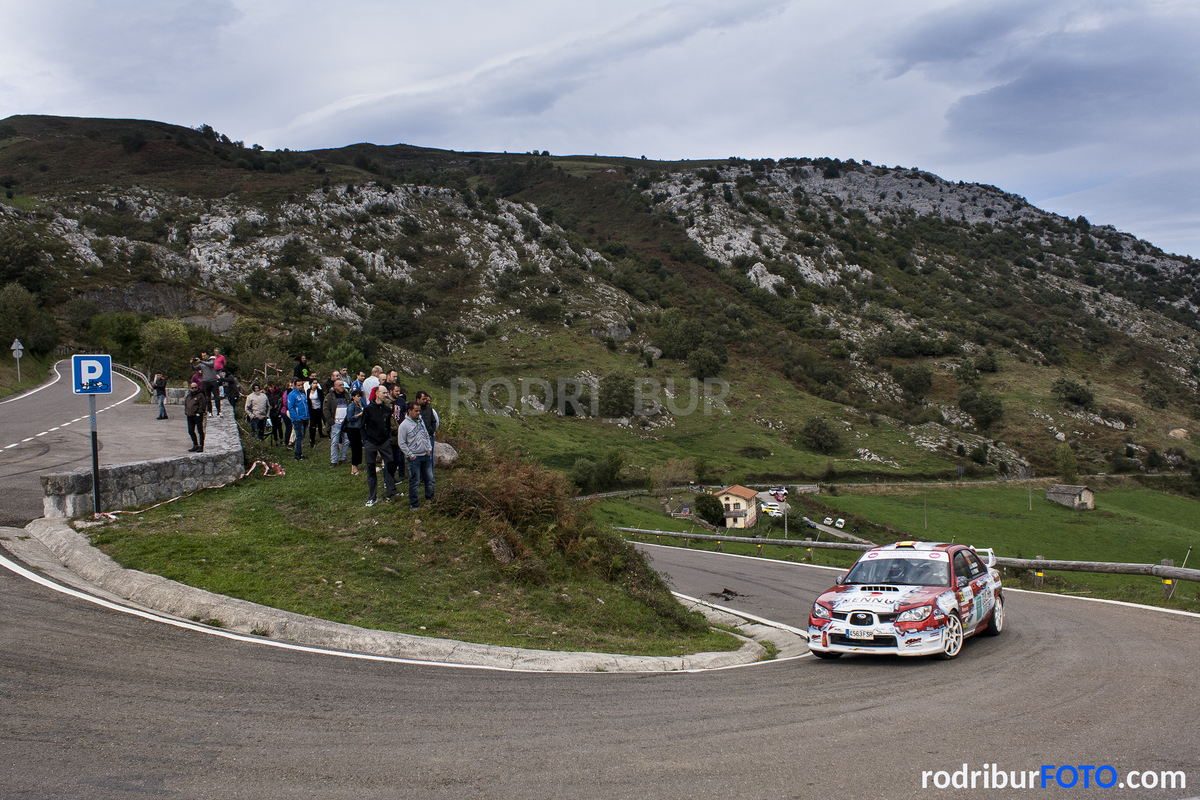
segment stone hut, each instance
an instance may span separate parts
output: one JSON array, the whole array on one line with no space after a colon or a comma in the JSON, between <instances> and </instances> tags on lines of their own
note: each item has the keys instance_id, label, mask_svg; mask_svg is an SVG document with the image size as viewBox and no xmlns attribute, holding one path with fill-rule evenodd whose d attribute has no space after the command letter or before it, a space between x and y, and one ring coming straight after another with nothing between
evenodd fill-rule
<instances>
[{"instance_id":1,"label":"stone hut","mask_svg":"<svg viewBox=\"0 0 1200 800\"><path fill-rule=\"evenodd\" d=\"M1087 486L1055 484L1046 490L1046 499L1075 510L1095 510L1095 493Z\"/></svg>"}]
</instances>

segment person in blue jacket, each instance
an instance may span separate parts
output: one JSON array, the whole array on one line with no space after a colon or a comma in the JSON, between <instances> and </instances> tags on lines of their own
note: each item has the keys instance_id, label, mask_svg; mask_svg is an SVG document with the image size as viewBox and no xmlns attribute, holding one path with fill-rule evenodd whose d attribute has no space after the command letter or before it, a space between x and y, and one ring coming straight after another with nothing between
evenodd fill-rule
<instances>
[{"instance_id":1,"label":"person in blue jacket","mask_svg":"<svg viewBox=\"0 0 1200 800\"><path fill-rule=\"evenodd\" d=\"M303 460L302 444L309 420L309 408L307 395L304 389L304 381L299 378L295 380L293 390L288 393L287 400L288 413L292 422L295 439L294 451L296 461Z\"/></svg>"}]
</instances>

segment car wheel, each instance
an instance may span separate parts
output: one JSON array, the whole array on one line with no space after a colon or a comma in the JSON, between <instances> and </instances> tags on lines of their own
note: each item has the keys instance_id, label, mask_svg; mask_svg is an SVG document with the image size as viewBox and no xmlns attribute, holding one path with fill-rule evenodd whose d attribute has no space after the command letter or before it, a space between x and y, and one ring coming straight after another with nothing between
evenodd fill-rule
<instances>
[{"instance_id":1,"label":"car wheel","mask_svg":"<svg viewBox=\"0 0 1200 800\"><path fill-rule=\"evenodd\" d=\"M994 636L998 635L1002 632L1004 624L1004 602L1002 597L997 596L993 611L989 619L985 632L988 636Z\"/></svg>"},{"instance_id":2,"label":"car wheel","mask_svg":"<svg viewBox=\"0 0 1200 800\"><path fill-rule=\"evenodd\" d=\"M838 652L821 651L811 650L809 651L815 656L822 659L836 659L841 657L842 653Z\"/></svg>"},{"instance_id":3,"label":"car wheel","mask_svg":"<svg viewBox=\"0 0 1200 800\"><path fill-rule=\"evenodd\" d=\"M943 635L943 651L939 657L944 660L950 660L956 658L961 651L964 638L962 624L956 614L949 613Z\"/></svg>"}]
</instances>

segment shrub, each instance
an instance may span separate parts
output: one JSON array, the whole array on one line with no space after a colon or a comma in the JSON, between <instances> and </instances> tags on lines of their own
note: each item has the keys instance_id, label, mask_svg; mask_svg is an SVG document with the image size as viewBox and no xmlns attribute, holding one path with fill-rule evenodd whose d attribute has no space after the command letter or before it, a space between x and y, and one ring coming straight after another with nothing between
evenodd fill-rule
<instances>
[{"instance_id":1,"label":"shrub","mask_svg":"<svg viewBox=\"0 0 1200 800\"><path fill-rule=\"evenodd\" d=\"M1094 403L1094 394L1084 386L1072 380L1065 378L1058 378L1052 386L1052 392L1061 400L1086 408L1091 408Z\"/></svg>"},{"instance_id":2,"label":"shrub","mask_svg":"<svg viewBox=\"0 0 1200 800\"><path fill-rule=\"evenodd\" d=\"M495 443L459 440L460 457L440 491L439 507L449 515L477 521L483 541L499 536L512 550L517 559L503 570L520 580L542 585L571 572L594 575L607 582L621 585L633 598L654 610L662 619L682 631L701 631L708 625L702 615L687 611L675 601L662 578L650 567L647 559L612 530L598 525L589 518L584 507L573 501L575 490L563 476L505 450Z\"/></svg>"},{"instance_id":3,"label":"shrub","mask_svg":"<svg viewBox=\"0 0 1200 800\"><path fill-rule=\"evenodd\" d=\"M840 448L842 444L838 431L824 417L813 417L805 425L802 432L804 440L810 448L824 454L830 453Z\"/></svg>"},{"instance_id":4,"label":"shrub","mask_svg":"<svg viewBox=\"0 0 1200 800\"><path fill-rule=\"evenodd\" d=\"M544 303L527 307L525 310L526 315L536 322L546 323L556 321L561 319L563 315L563 306L560 301L552 299Z\"/></svg>"}]
</instances>

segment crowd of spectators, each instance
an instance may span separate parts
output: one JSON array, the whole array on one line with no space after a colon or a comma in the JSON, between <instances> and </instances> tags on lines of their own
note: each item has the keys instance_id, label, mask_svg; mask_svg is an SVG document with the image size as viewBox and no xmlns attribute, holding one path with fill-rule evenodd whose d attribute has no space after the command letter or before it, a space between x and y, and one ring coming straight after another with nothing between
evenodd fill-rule
<instances>
[{"instance_id":1,"label":"crowd of spectators","mask_svg":"<svg viewBox=\"0 0 1200 800\"><path fill-rule=\"evenodd\" d=\"M383 471L384 503L396 496L400 480L409 477L409 505L413 510L419 507L418 490L423 483L425 500L434 499L433 449L440 421L427 391L418 391L410 402L395 370L387 371L376 365L369 376L361 371L352 377L347 367L332 371L323 382L311 368L305 355L298 357L291 381L270 380L265 388L258 381L253 384L244 404L252 435L277 447L291 447L295 461L305 460L304 439L308 436L310 452L321 438L329 440L330 467L335 468L348 462L351 476L366 473L368 507L377 504L378 470Z\"/></svg>"}]
</instances>

